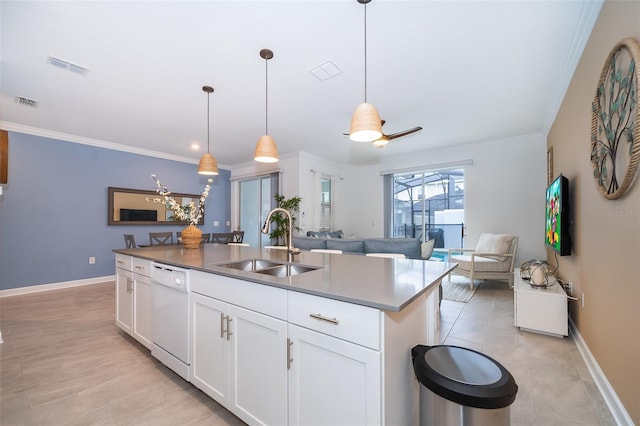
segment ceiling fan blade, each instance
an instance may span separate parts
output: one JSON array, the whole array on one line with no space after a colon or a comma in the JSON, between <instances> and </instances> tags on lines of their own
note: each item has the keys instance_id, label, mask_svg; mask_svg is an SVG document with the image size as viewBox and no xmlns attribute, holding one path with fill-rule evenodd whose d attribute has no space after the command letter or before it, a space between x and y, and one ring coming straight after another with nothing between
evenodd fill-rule
<instances>
[{"instance_id":1,"label":"ceiling fan blade","mask_svg":"<svg viewBox=\"0 0 640 426\"><path fill-rule=\"evenodd\" d=\"M390 140L408 135L416 132L422 130L422 129L423 128L418 126L411 129L387 135L387 136Z\"/></svg>"}]
</instances>

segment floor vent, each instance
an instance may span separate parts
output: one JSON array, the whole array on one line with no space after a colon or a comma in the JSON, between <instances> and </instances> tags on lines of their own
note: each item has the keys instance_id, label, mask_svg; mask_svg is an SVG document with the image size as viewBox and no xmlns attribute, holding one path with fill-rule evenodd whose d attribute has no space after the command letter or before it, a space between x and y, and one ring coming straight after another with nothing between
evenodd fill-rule
<instances>
[{"instance_id":1,"label":"floor vent","mask_svg":"<svg viewBox=\"0 0 640 426\"><path fill-rule=\"evenodd\" d=\"M37 108L38 104L38 101L31 99L19 96L15 96L15 102L19 104L34 108Z\"/></svg>"},{"instance_id":2,"label":"floor vent","mask_svg":"<svg viewBox=\"0 0 640 426\"><path fill-rule=\"evenodd\" d=\"M52 65L83 75L88 73L89 69L80 65L49 55L47 59L47 62Z\"/></svg>"}]
</instances>

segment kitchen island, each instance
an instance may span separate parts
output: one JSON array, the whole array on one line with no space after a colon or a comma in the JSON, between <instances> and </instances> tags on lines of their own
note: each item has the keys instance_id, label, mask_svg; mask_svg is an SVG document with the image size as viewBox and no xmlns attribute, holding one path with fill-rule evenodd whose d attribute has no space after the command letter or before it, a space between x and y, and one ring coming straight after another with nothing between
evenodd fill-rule
<instances>
[{"instance_id":1,"label":"kitchen island","mask_svg":"<svg viewBox=\"0 0 640 426\"><path fill-rule=\"evenodd\" d=\"M198 250L185 250L180 245L116 250L116 266L148 262L142 269L156 262L189 270L190 292L189 306L190 368L189 381L249 424L419 424L419 386L411 365L410 349L417 344L439 344L439 326L438 289L441 279L457 265L443 262L304 252L291 257L286 250L205 244ZM116 288L136 295L135 280L125 282L125 274ZM136 330L134 313L130 330ZM134 305L144 308L144 302L138 300Z\"/></svg>"}]
</instances>

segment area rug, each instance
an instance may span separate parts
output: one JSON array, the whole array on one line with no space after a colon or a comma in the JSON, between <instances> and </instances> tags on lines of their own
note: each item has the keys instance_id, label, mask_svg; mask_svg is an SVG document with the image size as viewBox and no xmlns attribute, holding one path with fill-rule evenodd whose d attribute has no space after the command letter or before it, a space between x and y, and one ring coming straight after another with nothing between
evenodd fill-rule
<instances>
[{"instance_id":1,"label":"area rug","mask_svg":"<svg viewBox=\"0 0 640 426\"><path fill-rule=\"evenodd\" d=\"M481 284L481 281L476 281L473 291L470 287L468 278L452 276L450 282L447 277L443 278L441 284L443 292L443 299L446 300L461 302L466 303L471 299Z\"/></svg>"}]
</instances>

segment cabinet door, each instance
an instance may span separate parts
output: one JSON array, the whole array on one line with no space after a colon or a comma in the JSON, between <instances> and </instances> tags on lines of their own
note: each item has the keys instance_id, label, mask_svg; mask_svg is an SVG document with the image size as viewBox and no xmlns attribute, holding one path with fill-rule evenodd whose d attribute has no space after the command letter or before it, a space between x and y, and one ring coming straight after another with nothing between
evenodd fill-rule
<instances>
[{"instance_id":1,"label":"cabinet door","mask_svg":"<svg viewBox=\"0 0 640 426\"><path fill-rule=\"evenodd\" d=\"M379 352L346 341L293 325L289 324L288 331L292 343L290 356L292 360L289 372L289 425L364 425L381 424L381 361Z\"/></svg>"},{"instance_id":2,"label":"cabinet door","mask_svg":"<svg viewBox=\"0 0 640 426\"><path fill-rule=\"evenodd\" d=\"M133 337L150 350L151 346L151 282L149 277L134 273L133 274Z\"/></svg>"},{"instance_id":3,"label":"cabinet door","mask_svg":"<svg viewBox=\"0 0 640 426\"><path fill-rule=\"evenodd\" d=\"M229 404L229 350L230 346L227 340L227 328L228 304L217 300L194 293L191 293L192 330L191 349L191 382L205 393L227 408Z\"/></svg>"},{"instance_id":4,"label":"cabinet door","mask_svg":"<svg viewBox=\"0 0 640 426\"><path fill-rule=\"evenodd\" d=\"M233 305L230 309L231 324L229 328L232 333L230 337L231 353L231 404L229 409L241 419L250 424L287 425L287 322Z\"/></svg>"},{"instance_id":5,"label":"cabinet door","mask_svg":"<svg viewBox=\"0 0 640 426\"><path fill-rule=\"evenodd\" d=\"M120 268L116 268L116 325L129 334L132 334L133 308L133 287L132 272Z\"/></svg>"}]
</instances>

